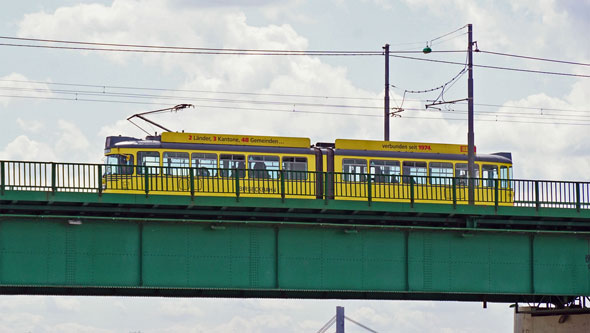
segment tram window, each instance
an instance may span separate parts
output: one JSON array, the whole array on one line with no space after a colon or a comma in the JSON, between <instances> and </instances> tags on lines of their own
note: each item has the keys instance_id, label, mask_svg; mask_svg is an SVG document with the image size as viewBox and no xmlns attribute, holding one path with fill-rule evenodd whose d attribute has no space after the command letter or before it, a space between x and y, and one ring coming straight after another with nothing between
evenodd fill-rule
<instances>
[{"instance_id":1,"label":"tram window","mask_svg":"<svg viewBox=\"0 0 590 333\"><path fill-rule=\"evenodd\" d=\"M279 157L277 156L249 155L248 160L249 178L278 179L280 161L279 163Z\"/></svg>"},{"instance_id":2,"label":"tram window","mask_svg":"<svg viewBox=\"0 0 590 333\"><path fill-rule=\"evenodd\" d=\"M453 176L453 167L452 163L442 162L429 162L430 183L434 185L450 185L452 181L451 180Z\"/></svg>"},{"instance_id":3,"label":"tram window","mask_svg":"<svg viewBox=\"0 0 590 333\"><path fill-rule=\"evenodd\" d=\"M188 176L189 160L189 154L184 152L164 152L163 155L164 170L165 174L169 175L180 176Z\"/></svg>"},{"instance_id":4,"label":"tram window","mask_svg":"<svg viewBox=\"0 0 590 333\"><path fill-rule=\"evenodd\" d=\"M399 176L401 172L400 165L400 161L378 160L370 160L370 172L374 177L375 182L380 183L399 183Z\"/></svg>"},{"instance_id":5,"label":"tram window","mask_svg":"<svg viewBox=\"0 0 590 333\"><path fill-rule=\"evenodd\" d=\"M217 154L203 153L192 153L191 157L192 161L192 167L197 169L196 176L215 176L217 173Z\"/></svg>"},{"instance_id":6,"label":"tram window","mask_svg":"<svg viewBox=\"0 0 590 333\"><path fill-rule=\"evenodd\" d=\"M285 171L284 174L285 179L290 180L302 180L307 179L307 157L283 157L282 169Z\"/></svg>"},{"instance_id":7,"label":"tram window","mask_svg":"<svg viewBox=\"0 0 590 333\"><path fill-rule=\"evenodd\" d=\"M220 154L220 168L223 170L220 170L220 174L225 177L230 177L234 176L234 169L238 169L238 174L240 178L245 178L245 159L244 155L224 154Z\"/></svg>"},{"instance_id":8,"label":"tram window","mask_svg":"<svg viewBox=\"0 0 590 333\"><path fill-rule=\"evenodd\" d=\"M133 174L133 155L112 154L114 155L107 155L105 162L105 175L117 174L124 175L129 175Z\"/></svg>"},{"instance_id":9,"label":"tram window","mask_svg":"<svg viewBox=\"0 0 590 333\"><path fill-rule=\"evenodd\" d=\"M498 179L498 166L494 165L483 164L482 169L483 186L488 187L494 187L494 179Z\"/></svg>"},{"instance_id":10,"label":"tram window","mask_svg":"<svg viewBox=\"0 0 590 333\"><path fill-rule=\"evenodd\" d=\"M343 159L342 172L343 170L343 180L346 181L356 182L365 180L365 176L367 172L367 164L366 160L362 159Z\"/></svg>"},{"instance_id":11,"label":"tram window","mask_svg":"<svg viewBox=\"0 0 590 333\"><path fill-rule=\"evenodd\" d=\"M426 162L410 161L403 161L403 181L409 183L412 179L414 183L419 184L426 184L427 168Z\"/></svg>"},{"instance_id":12,"label":"tram window","mask_svg":"<svg viewBox=\"0 0 590 333\"><path fill-rule=\"evenodd\" d=\"M468 176L468 164L466 163L457 163L455 166L455 176L458 180L458 184L456 185L467 186L468 184L467 180ZM478 182L477 178L479 178L479 165L475 163L475 172L476 184L477 186Z\"/></svg>"},{"instance_id":13,"label":"tram window","mask_svg":"<svg viewBox=\"0 0 590 333\"><path fill-rule=\"evenodd\" d=\"M144 167L148 167L148 174L158 174L160 165L160 156L159 152L151 151L147 151L141 152L141 151L137 153L138 165L137 174L144 174Z\"/></svg>"},{"instance_id":14,"label":"tram window","mask_svg":"<svg viewBox=\"0 0 590 333\"><path fill-rule=\"evenodd\" d=\"M509 177L508 168L505 166L501 166L500 169L500 177L501 181L500 183L500 187L505 188L509 188L509 181L508 183Z\"/></svg>"}]
</instances>

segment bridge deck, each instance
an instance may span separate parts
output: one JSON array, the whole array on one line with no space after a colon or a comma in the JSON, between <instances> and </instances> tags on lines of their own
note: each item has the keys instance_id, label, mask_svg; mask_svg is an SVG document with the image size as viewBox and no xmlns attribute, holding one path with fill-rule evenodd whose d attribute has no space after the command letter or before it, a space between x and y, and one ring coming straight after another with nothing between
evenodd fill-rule
<instances>
[{"instance_id":1,"label":"bridge deck","mask_svg":"<svg viewBox=\"0 0 590 333\"><path fill-rule=\"evenodd\" d=\"M542 191L539 181L531 181L534 196L521 202L516 195L503 205L497 199L477 205L452 204L447 201L420 203L410 197L400 201L379 201L370 195L336 201L325 195L318 199L309 198L309 193L298 199L288 195L282 190L273 197L249 197L239 193L226 193L222 196L171 193L167 195L148 190L131 194L102 192L101 172L85 178L67 176L78 181L71 184L60 182L64 175L55 164L45 176L17 183L6 176L6 165L3 161L0 189L0 294L70 294L105 295L334 298L413 299L567 303L577 296L590 296L590 212L584 183L557 182L568 191ZM91 184L81 183L81 179L95 179Z\"/></svg>"},{"instance_id":2,"label":"bridge deck","mask_svg":"<svg viewBox=\"0 0 590 333\"><path fill-rule=\"evenodd\" d=\"M477 206L430 204L347 202L318 200L203 197L160 196L85 193L6 191L0 198L0 292L8 294L76 294L111 295L330 298L408 299L565 302L578 295L590 295L590 272L587 259L590 252L589 211L573 209Z\"/></svg>"}]
</instances>

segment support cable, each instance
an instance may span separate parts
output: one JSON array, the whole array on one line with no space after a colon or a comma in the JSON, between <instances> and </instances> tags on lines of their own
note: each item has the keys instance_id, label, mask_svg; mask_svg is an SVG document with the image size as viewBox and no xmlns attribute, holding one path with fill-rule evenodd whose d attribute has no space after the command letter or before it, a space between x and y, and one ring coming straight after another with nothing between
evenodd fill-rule
<instances>
[{"instance_id":1,"label":"support cable","mask_svg":"<svg viewBox=\"0 0 590 333\"><path fill-rule=\"evenodd\" d=\"M379 333L378 332L350 318L346 316L345 315L345 319L353 323L370 332L377 333Z\"/></svg>"},{"instance_id":2,"label":"support cable","mask_svg":"<svg viewBox=\"0 0 590 333\"><path fill-rule=\"evenodd\" d=\"M467 24L457 29L445 34L430 40L430 43L432 43L432 42L440 39L455 33L462 30L467 27Z\"/></svg>"},{"instance_id":3,"label":"support cable","mask_svg":"<svg viewBox=\"0 0 590 333\"><path fill-rule=\"evenodd\" d=\"M325 333L336 321L336 316L334 316L323 326L316 332L318 333Z\"/></svg>"}]
</instances>

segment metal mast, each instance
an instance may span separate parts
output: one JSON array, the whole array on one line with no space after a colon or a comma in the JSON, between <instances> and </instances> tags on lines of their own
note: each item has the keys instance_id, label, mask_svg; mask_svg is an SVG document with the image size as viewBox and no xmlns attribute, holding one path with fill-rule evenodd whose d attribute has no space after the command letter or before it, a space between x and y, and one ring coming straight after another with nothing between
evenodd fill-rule
<instances>
[{"instance_id":1,"label":"metal mast","mask_svg":"<svg viewBox=\"0 0 590 333\"><path fill-rule=\"evenodd\" d=\"M386 45L382 48L386 51L384 52L385 58L385 85L384 108L384 140L389 142L390 128L389 120L390 116L389 111L390 107L389 86L389 44L384 44Z\"/></svg>"},{"instance_id":2,"label":"metal mast","mask_svg":"<svg viewBox=\"0 0 590 333\"><path fill-rule=\"evenodd\" d=\"M472 29L472 24L468 24L468 101L468 180L468 201L472 206L474 203L474 188L475 182L473 178L477 177L474 161L475 157L474 134L474 102L473 79L473 65L472 58L473 52Z\"/></svg>"},{"instance_id":3,"label":"metal mast","mask_svg":"<svg viewBox=\"0 0 590 333\"><path fill-rule=\"evenodd\" d=\"M336 312L336 333L344 333L345 325L344 321L345 319L344 311L344 307L338 306L337 305Z\"/></svg>"}]
</instances>

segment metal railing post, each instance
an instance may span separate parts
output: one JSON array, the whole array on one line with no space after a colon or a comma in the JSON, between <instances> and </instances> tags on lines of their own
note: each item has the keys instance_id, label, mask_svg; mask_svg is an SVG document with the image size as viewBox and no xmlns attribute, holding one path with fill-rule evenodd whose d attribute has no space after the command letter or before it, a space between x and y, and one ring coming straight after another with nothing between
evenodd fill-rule
<instances>
[{"instance_id":1,"label":"metal railing post","mask_svg":"<svg viewBox=\"0 0 590 333\"><path fill-rule=\"evenodd\" d=\"M0 164L0 194L3 195L4 195L5 187L6 186L5 181L5 161L1 161Z\"/></svg>"},{"instance_id":2,"label":"metal railing post","mask_svg":"<svg viewBox=\"0 0 590 333\"><path fill-rule=\"evenodd\" d=\"M368 204L371 205L372 199L372 182L371 175L369 174L367 174L367 194Z\"/></svg>"},{"instance_id":3,"label":"metal railing post","mask_svg":"<svg viewBox=\"0 0 590 333\"><path fill-rule=\"evenodd\" d=\"M53 162L51 162L51 191L55 193L57 189L56 178L56 164Z\"/></svg>"},{"instance_id":4,"label":"metal railing post","mask_svg":"<svg viewBox=\"0 0 590 333\"><path fill-rule=\"evenodd\" d=\"M494 201L496 211L498 209L499 201L499 179L494 179L494 187L495 185L494 192Z\"/></svg>"},{"instance_id":5,"label":"metal railing post","mask_svg":"<svg viewBox=\"0 0 590 333\"><path fill-rule=\"evenodd\" d=\"M240 193L239 184L239 176L238 169L233 169L234 174L234 178L235 184L234 183L235 188L236 200L239 200Z\"/></svg>"},{"instance_id":6,"label":"metal railing post","mask_svg":"<svg viewBox=\"0 0 590 333\"><path fill-rule=\"evenodd\" d=\"M328 202L328 172L322 172L321 174L323 178L324 182L323 181L324 187L324 194L325 204L329 203Z\"/></svg>"},{"instance_id":7,"label":"metal railing post","mask_svg":"<svg viewBox=\"0 0 590 333\"><path fill-rule=\"evenodd\" d=\"M194 199L195 190L195 186L194 182L195 182L194 172L194 168L190 167L189 169L189 173L190 189L191 199Z\"/></svg>"},{"instance_id":8,"label":"metal railing post","mask_svg":"<svg viewBox=\"0 0 590 333\"><path fill-rule=\"evenodd\" d=\"M537 210L538 210L540 206L539 191L539 183L536 179L534 182L535 190L535 206Z\"/></svg>"},{"instance_id":9,"label":"metal railing post","mask_svg":"<svg viewBox=\"0 0 590 333\"><path fill-rule=\"evenodd\" d=\"M457 178L453 177L453 208L457 208Z\"/></svg>"},{"instance_id":10,"label":"metal railing post","mask_svg":"<svg viewBox=\"0 0 590 333\"><path fill-rule=\"evenodd\" d=\"M279 172L280 180L280 184L281 198L283 201L284 203L285 195L285 183L284 174L284 170L280 170Z\"/></svg>"},{"instance_id":11,"label":"metal railing post","mask_svg":"<svg viewBox=\"0 0 590 333\"><path fill-rule=\"evenodd\" d=\"M414 181L413 177L410 177L410 199L411 207L415 206L414 205L414 199L415 201L414 194Z\"/></svg>"},{"instance_id":12,"label":"metal railing post","mask_svg":"<svg viewBox=\"0 0 590 333\"><path fill-rule=\"evenodd\" d=\"M150 169L146 166L144 166L144 189L146 196L148 195L149 191L150 183L148 170Z\"/></svg>"},{"instance_id":13,"label":"metal railing post","mask_svg":"<svg viewBox=\"0 0 590 333\"><path fill-rule=\"evenodd\" d=\"M579 212L581 208L581 186L580 182L576 182L576 210Z\"/></svg>"},{"instance_id":14,"label":"metal railing post","mask_svg":"<svg viewBox=\"0 0 590 333\"><path fill-rule=\"evenodd\" d=\"M102 166L103 165L99 164L97 166L97 188L97 192L100 197L102 194L103 189L102 186Z\"/></svg>"}]
</instances>

